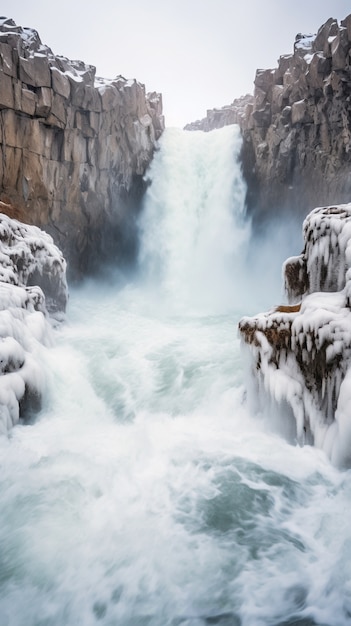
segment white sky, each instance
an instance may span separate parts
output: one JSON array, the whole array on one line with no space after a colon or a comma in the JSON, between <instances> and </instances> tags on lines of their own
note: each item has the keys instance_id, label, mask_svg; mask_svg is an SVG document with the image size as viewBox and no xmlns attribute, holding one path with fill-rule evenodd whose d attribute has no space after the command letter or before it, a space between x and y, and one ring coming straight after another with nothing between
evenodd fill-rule
<instances>
[{"instance_id":1,"label":"white sky","mask_svg":"<svg viewBox=\"0 0 351 626\"><path fill-rule=\"evenodd\" d=\"M341 20L351 12L351 0L208 0L100 0L94 3L88 0L60 0L54 3L47 0L1 0L0 13L15 20L18 25L34 27L41 38L54 52L72 59L79 59L96 66L98 75L109 79L121 74L128 78L136 78L145 85L148 91L162 92L167 126L180 126L205 116L206 109L227 105L236 97L252 91L256 68L276 68L278 56L292 52L295 35L299 32L306 34L315 32L330 16Z\"/></svg>"}]
</instances>

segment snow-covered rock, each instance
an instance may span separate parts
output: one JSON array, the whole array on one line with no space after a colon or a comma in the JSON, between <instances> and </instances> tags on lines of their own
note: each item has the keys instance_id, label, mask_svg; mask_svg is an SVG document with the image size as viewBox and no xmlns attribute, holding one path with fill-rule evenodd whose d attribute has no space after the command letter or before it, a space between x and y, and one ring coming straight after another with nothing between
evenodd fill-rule
<instances>
[{"instance_id":1,"label":"snow-covered rock","mask_svg":"<svg viewBox=\"0 0 351 626\"><path fill-rule=\"evenodd\" d=\"M51 236L34 226L26 225L16 220L12 220L6 215L0 213L0 281L15 285L28 287L33 286L40 287L45 295L45 302L47 310L51 313L65 311L68 295L66 276L66 262L60 251L53 242ZM0 202L0 210L6 205Z\"/></svg>"},{"instance_id":2,"label":"snow-covered rock","mask_svg":"<svg viewBox=\"0 0 351 626\"><path fill-rule=\"evenodd\" d=\"M304 222L304 233L305 245L302 255L287 260L284 265L285 285L289 303L252 318L243 318L239 325L243 345L250 353L251 387L248 399L262 409L264 405L269 412L279 414L282 420L293 417L295 425L294 436L299 443L311 443L324 450L336 465L351 467L351 204L342 205L317 208L308 215Z\"/></svg>"},{"instance_id":3,"label":"snow-covered rock","mask_svg":"<svg viewBox=\"0 0 351 626\"><path fill-rule=\"evenodd\" d=\"M25 225L0 213L0 433L5 433L21 420L29 416L31 411L39 407L45 384L45 375L42 360L44 350L52 341L52 319L49 315L60 316L64 312L67 300L66 263L61 253L53 243L52 238L37 227Z\"/></svg>"}]
</instances>

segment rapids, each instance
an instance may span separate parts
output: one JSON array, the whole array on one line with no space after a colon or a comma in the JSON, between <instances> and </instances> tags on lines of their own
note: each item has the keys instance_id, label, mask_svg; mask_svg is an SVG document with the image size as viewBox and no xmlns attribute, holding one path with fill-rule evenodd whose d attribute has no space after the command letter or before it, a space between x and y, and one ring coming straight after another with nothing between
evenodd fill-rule
<instances>
[{"instance_id":1,"label":"rapids","mask_svg":"<svg viewBox=\"0 0 351 626\"><path fill-rule=\"evenodd\" d=\"M335 470L321 451L291 444L259 415L251 415L245 403L243 367L237 335L237 320L268 295L246 269L250 227L244 216L245 188L236 162L241 143L235 126L205 134L166 130L148 175L151 182L140 221L139 270L127 280L108 272L104 280L88 282L72 292L66 322L56 333L55 346L44 353L48 381L43 409L31 424L15 427L8 438L0 437L0 626L323 626L345 626L351 622L351 542L349 516L351 489L351 473Z\"/></svg>"}]
</instances>

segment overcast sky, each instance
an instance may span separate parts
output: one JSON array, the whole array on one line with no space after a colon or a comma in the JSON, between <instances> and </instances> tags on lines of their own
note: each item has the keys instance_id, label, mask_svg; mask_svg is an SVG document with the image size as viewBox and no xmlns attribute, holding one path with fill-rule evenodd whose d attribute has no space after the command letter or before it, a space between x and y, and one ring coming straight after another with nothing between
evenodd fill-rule
<instances>
[{"instance_id":1,"label":"overcast sky","mask_svg":"<svg viewBox=\"0 0 351 626\"><path fill-rule=\"evenodd\" d=\"M53 52L73 59L79 59L96 66L98 75L108 78L121 74L128 78L136 78L145 85L148 91L162 92L167 126L182 126L186 123L205 116L207 108L220 107L230 103L234 98L252 91L256 68L276 68L278 56L292 51L296 33L314 33L330 16L341 20L351 12L351 0L211 0L100 0L94 3L87 0L60 0L54 3L47 0L1 0L0 13L13 18L18 25L34 27Z\"/></svg>"}]
</instances>

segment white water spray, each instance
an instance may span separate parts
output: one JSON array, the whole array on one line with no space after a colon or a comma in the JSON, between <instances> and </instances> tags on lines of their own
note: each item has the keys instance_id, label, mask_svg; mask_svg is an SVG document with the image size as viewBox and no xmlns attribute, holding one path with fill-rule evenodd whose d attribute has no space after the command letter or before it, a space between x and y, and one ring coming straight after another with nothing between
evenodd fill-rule
<instances>
[{"instance_id":1,"label":"white water spray","mask_svg":"<svg viewBox=\"0 0 351 626\"><path fill-rule=\"evenodd\" d=\"M241 269L241 252L247 231L241 220L244 189L235 160L239 145L235 128L208 135L167 131L150 174L152 178L142 225L141 259L148 269L148 283L140 280L119 289L110 282L91 283L71 293L67 324L60 330L56 347L48 351L49 392L45 406L34 424L13 429L11 439L0 438L0 606L1 626L335 626L348 626L351 617L349 511L351 475L338 473L318 450L290 446L281 438L263 432L262 424L249 416L242 402L242 370L236 328L238 317L246 311L232 312L232 294L241 302L236 285Z\"/></svg>"},{"instance_id":2,"label":"white water spray","mask_svg":"<svg viewBox=\"0 0 351 626\"><path fill-rule=\"evenodd\" d=\"M233 306L237 297L245 261L244 257L250 230L248 222L244 220L246 188L242 178L238 161L241 143L238 127L230 126L210 133L191 133L173 129L166 131L161 141L161 148L155 157L149 173L152 184L146 195L145 208L140 224L141 234L140 267L145 277L160 288L160 295L167 298L183 312L196 311L222 312Z\"/></svg>"}]
</instances>

